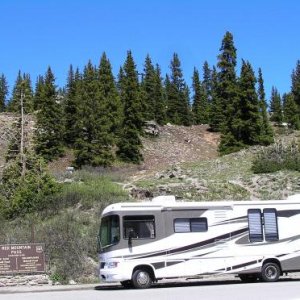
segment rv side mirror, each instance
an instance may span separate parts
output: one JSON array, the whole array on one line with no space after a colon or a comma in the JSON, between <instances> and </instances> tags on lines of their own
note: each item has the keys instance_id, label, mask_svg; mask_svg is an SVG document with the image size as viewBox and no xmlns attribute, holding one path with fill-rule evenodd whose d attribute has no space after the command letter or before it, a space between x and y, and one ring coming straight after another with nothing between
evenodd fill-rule
<instances>
[{"instance_id":1,"label":"rv side mirror","mask_svg":"<svg viewBox=\"0 0 300 300\"><path fill-rule=\"evenodd\" d=\"M128 245L131 246L132 246L132 239L135 238L135 232L132 230L130 230L128 234Z\"/></svg>"}]
</instances>

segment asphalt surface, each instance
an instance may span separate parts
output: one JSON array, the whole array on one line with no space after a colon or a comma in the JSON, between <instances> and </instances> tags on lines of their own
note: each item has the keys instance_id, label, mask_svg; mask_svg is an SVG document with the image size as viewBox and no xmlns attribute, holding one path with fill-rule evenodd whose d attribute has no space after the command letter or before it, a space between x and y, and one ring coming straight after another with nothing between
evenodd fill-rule
<instances>
[{"instance_id":1,"label":"asphalt surface","mask_svg":"<svg viewBox=\"0 0 300 300\"><path fill-rule=\"evenodd\" d=\"M119 283L98 283L100 284L95 283L91 284L85 284L63 285L39 285L29 286L31 285L12 286L0 287L0 294L30 293L53 292L69 291L92 290L122 289L123 289ZM241 283L240 279L234 275L217 275L213 276L204 276L203 278L195 279L189 279L181 278L183 279L162 280L155 284L153 284L157 287L169 286L169 287L188 284L196 284L206 285L228 283ZM281 276L279 281L300 281L300 273L292 273L285 276Z\"/></svg>"}]
</instances>

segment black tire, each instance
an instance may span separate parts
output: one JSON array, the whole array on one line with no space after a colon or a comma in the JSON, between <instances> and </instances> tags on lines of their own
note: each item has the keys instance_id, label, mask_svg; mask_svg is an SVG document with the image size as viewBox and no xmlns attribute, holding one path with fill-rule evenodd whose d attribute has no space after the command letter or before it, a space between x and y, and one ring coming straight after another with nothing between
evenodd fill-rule
<instances>
[{"instance_id":1,"label":"black tire","mask_svg":"<svg viewBox=\"0 0 300 300\"><path fill-rule=\"evenodd\" d=\"M148 288L152 285L152 281L153 281L150 274L147 270L143 269L137 269L133 274L132 279L132 283L135 288L140 289L144 289Z\"/></svg>"},{"instance_id":2,"label":"black tire","mask_svg":"<svg viewBox=\"0 0 300 300\"><path fill-rule=\"evenodd\" d=\"M258 275L254 274L239 274L239 278L240 278L242 282L247 283L252 283L257 281L258 277Z\"/></svg>"},{"instance_id":3,"label":"black tire","mask_svg":"<svg viewBox=\"0 0 300 300\"><path fill-rule=\"evenodd\" d=\"M120 282L123 287L127 289L134 287L133 286L132 281L131 280L128 280Z\"/></svg>"},{"instance_id":4,"label":"black tire","mask_svg":"<svg viewBox=\"0 0 300 300\"><path fill-rule=\"evenodd\" d=\"M280 268L278 264L273 262L268 262L270 263L265 263L262 267L261 275L261 279L265 282L274 282L278 280L279 278L281 273Z\"/></svg>"}]
</instances>

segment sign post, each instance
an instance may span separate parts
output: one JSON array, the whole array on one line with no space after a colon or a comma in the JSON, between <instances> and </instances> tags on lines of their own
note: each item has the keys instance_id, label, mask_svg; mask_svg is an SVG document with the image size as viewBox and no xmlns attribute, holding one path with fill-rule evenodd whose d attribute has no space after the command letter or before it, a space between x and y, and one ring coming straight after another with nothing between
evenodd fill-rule
<instances>
[{"instance_id":1,"label":"sign post","mask_svg":"<svg viewBox=\"0 0 300 300\"><path fill-rule=\"evenodd\" d=\"M9 244L7 245L0 245L0 275L4 275L20 273L45 273L45 261L44 244Z\"/></svg>"}]
</instances>

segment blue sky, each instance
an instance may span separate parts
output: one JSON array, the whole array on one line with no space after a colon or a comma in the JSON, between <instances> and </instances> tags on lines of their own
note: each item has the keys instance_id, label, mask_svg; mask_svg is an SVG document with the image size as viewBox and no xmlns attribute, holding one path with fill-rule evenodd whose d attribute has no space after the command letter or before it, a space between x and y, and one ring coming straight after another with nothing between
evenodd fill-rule
<instances>
[{"instance_id":1,"label":"blue sky","mask_svg":"<svg viewBox=\"0 0 300 300\"><path fill-rule=\"evenodd\" d=\"M131 49L139 71L142 71L145 56L149 53L154 63L158 63L161 67L163 75L169 71L169 64L174 52L178 53L186 81L190 83L194 66L201 70L205 59L211 66L216 64L222 39L227 30L233 34L238 57L238 65L242 59L249 60L257 74L258 67L262 68L268 98L272 86L276 86L280 93L289 92L291 83L291 73L300 57L300 37L299 30L300 0L253 0L249 1L237 0L123 0L0 0L0 7L0 74L4 73L11 89L14 83L19 69L23 72L30 73L34 85L37 75L44 74L49 64L56 77L56 85L65 86L69 64L82 69L89 59L97 66L101 55L104 50L112 63L115 76L125 59L127 50Z\"/></svg>"}]
</instances>

